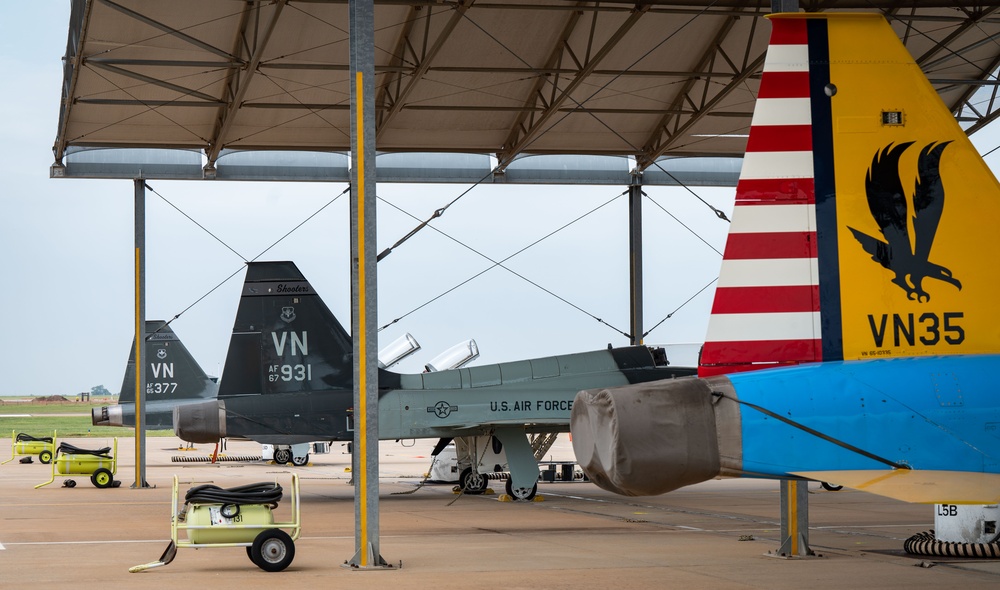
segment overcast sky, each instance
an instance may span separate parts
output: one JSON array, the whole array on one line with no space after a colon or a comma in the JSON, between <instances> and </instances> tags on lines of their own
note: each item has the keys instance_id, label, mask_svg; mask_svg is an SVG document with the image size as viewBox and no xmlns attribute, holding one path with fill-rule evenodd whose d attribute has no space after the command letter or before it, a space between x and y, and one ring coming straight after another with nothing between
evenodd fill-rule
<instances>
[{"instance_id":1,"label":"overcast sky","mask_svg":"<svg viewBox=\"0 0 1000 590\"><path fill-rule=\"evenodd\" d=\"M134 328L132 181L49 180L69 17L69 0L4 4L0 25L0 74L7 90L0 94L0 159L0 243L3 259L0 395L74 394L101 385L119 392ZM481 364L626 345L629 319L627 221L626 187L477 186L433 224L438 230L499 261L589 212L596 211L508 261L506 265L584 311L497 267L418 310L414 310L493 264L433 229L426 229L379 263L379 326L405 316L379 334L380 348L409 331L422 344L422 350L393 369L418 373L425 362L459 341L474 337L479 346ZM330 204L346 184L150 181L147 205L147 319L175 319L173 329L209 374L221 375L243 278L243 258L252 259L316 211L324 210L260 259L295 261L346 328L350 330L349 220L347 195ZM721 252L728 226L683 188L645 188L657 204L644 204L645 320L647 330L678 309L646 338L646 344L702 342L720 263ZM422 220L463 192L467 185L378 185L377 195ZM418 221L381 202L378 208L379 252L413 228ZM727 213L732 211L734 189L696 189L699 196ZM673 355L674 364L694 363L694 354ZM210 236L176 210L193 218L217 237ZM205 295L236 271L240 271L210 295ZM994 146L980 136L984 152Z\"/></svg>"}]
</instances>

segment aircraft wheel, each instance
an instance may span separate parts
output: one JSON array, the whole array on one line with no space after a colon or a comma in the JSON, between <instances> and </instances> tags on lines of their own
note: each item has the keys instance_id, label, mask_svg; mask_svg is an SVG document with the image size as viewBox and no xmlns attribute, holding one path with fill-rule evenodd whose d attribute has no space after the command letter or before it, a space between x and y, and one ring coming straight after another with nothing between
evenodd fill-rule
<instances>
[{"instance_id":1,"label":"aircraft wheel","mask_svg":"<svg viewBox=\"0 0 1000 590\"><path fill-rule=\"evenodd\" d=\"M251 548L250 557L255 564L262 569L269 572L276 572L284 570L292 562L295 553L293 541L289 535L280 529L270 529L262 532L256 537Z\"/></svg>"},{"instance_id":2,"label":"aircraft wheel","mask_svg":"<svg viewBox=\"0 0 1000 590\"><path fill-rule=\"evenodd\" d=\"M49 464L52 459L52 452L48 450L44 450L39 453L39 459L41 463L45 464Z\"/></svg>"},{"instance_id":3,"label":"aircraft wheel","mask_svg":"<svg viewBox=\"0 0 1000 590\"><path fill-rule=\"evenodd\" d=\"M98 488L110 488L113 484L113 475L110 470L103 468L99 468L94 471L90 478L93 485Z\"/></svg>"},{"instance_id":4,"label":"aircraft wheel","mask_svg":"<svg viewBox=\"0 0 1000 590\"><path fill-rule=\"evenodd\" d=\"M276 449L273 454L273 459L275 463L282 464L286 464L292 461L292 452L288 449Z\"/></svg>"},{"instance_id":5,"label":"aircraft wheel","mask_svg":"<svg viewBox=\"0 0 1000 590\"><path fill-rule=\"evenodd\" d=\"M506 484L506 494L516 500L531 501L536 495L537 491L537 483L530 488L514 488L511 479L507 479Z\"/></svg>"},{"instance_id":6,"label":"aircraft wheel","mask_svg":"<svg viewBox=\"0 0 1000 590\"><path fill-rule=\"evenodd\" d=\"M474 471L472 468L466 468L461 474L459 480L459 484L466 494L481 494L486 490L488 480L485 475Z\"/></svg>"},{"instance_id":7,"label":"aircraft wheel","mask_svg":"<svg viewBox=\"0 0 1000 590\"><path fill-rule=\"evenodd\" d=\"M826 490L831 491L838 491L843 489L843 485L833 485L829 483L825 482L820 482L822 487Z\"/></svg>"},{"instance_id":8,"label":"aircraft wheel","mask_svg":"<svg viewBox=\"0 0 1000 590\"><path fill-rule=\"evenodd\" d=\"M308 464L309 460L309 454L307 454L303 457L292 457L291 461L294 466L304 466Z\"/></svg>"}]
</instances>

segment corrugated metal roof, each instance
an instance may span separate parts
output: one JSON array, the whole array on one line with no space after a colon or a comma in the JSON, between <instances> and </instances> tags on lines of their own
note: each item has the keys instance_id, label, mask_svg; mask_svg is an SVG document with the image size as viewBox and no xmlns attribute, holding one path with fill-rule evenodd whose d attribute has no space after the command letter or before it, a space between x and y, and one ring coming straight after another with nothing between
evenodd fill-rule
<instances>
[{"instance_id":1,"label":"corrugated metal roof","mask_svg":"<svg viewBox=\"0 0 1000 590\"><path fill-rule=\"evenodd\" d=\"M526 154L579 154L633 157L641 170L662 157L742 156L770 26L762 17L771 11L771 2L703 1L600 2L551 0L375 0L377 146L378 152L458 152L493 155L501 170ZM348 7L346 0L73 0L60 122L54 148L57 163L78 148L166 148L200 151L202 163L214 163L225 150L345 152L350 149ZM951 109L974 131L997 116L992 100L973 106L969 101L977 88L996 88L993 73L1000 64L1000 16L994 2L801 1L803 9L882 10ZM134 169L125 163L120 169L128 177Z\"/></svg>"}]
</instances>

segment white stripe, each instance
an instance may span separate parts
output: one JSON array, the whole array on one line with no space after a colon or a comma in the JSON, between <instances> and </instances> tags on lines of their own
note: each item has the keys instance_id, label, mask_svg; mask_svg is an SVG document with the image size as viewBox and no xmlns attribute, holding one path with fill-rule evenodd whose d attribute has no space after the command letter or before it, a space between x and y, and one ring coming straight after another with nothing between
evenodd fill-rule
<instances>
[{"instance_id":1,"label":"white stripe","mask_svg":"<svg viewBox=\"0 0 1000 590\"><path fill-rule=\"evenodd\" d=\"M737 204L734 209L729 233L748 233L811 232L816 230L815 209L814 204L791 204L741 205Z\"/></svg>"},{"instance_id":2,"label":"white stripe","mask_svg":"<svg viewBox=\"0 0 1000 590\"><path fill-rule=\"evenodd\" d=\"M5 550L5 548L1 542L0 545L0 550Z\"/></svg>"},{"instance_id":3,"label":"white stripe","mask_svg":"<svg viewBox=\"0 0 1000 590\"><path fill-rule=\"evenodd\" d=\"M768 72L809 71L809 64L808 45L775 45L771 44L767 49L763 71Z\"/></svg>"},{"instance_id":4,"label":"white stripe","mask_svg":"<svg viewBox=\"0 0 1000 590\"><path fill-rule=\"evenodd\" d=\"M739 260L723 259L718 282L718 287L754 287L787 286L818 285L818 262L816 258L796 258L792 259L759 259Z\"/></svg>"},{"instance_id":5,"label":"white stripe","mask_svg":"<svg viewBox=\"0 0 1000 590\"><path fill-rule=\"evenodd\" d=\"M745 152L741 171L740 179L770 179L793 178L813 178L813 154L810 150L800 152Z\"/></svg>"},{"instance_id":6,"label":"white stripe","mask_svg":"<svg viewBox=\"0 0 1000 590\"><path fill-rule=\"evenodd\" d=\"M763 98L757 100L751 122L751 126L794 125L812 125L810 99L806 98Z\"/></svg>"},{"instance_id":7,"label":"white stripe","mask_svg":"<svg viewBox=\"0 0 1000 590\"><path fill-rule=\"evenodd\" d=\"M793 312L788 313L728 314L713 314L710 318L706 342L754 341L769 340L804 340L821 338L820 312Z\"/></svg>"}]
</instances>

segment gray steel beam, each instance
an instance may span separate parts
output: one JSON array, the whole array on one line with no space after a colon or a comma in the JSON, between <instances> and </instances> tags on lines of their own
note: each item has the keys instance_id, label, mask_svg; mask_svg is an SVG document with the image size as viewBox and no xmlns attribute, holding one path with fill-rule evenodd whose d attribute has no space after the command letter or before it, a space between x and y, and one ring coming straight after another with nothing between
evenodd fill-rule
<instances>
[{"instance_id":1,"label":"gray steel beam","mask_svg":"<svg viewBox=\"0 0 1000 590\"><path fill-rule=\"evenodd\" d=\"M525 121L535 109L543 113L546 106L536 107L540 100L542 91L547 84L552 84L554 88L560 75L557 71L552 81L540 76L534 82L520 108L521 113L516 118L508 135L508 144L516 138L518 131L524 128ZM575 11L568 16L558 37L555 39L543 69L562 69L557 67L560 63L565 44L577 25L582 13ZM573 71L574 75L581 75L578 68Z\"/></svg>"},{"instance_id":2,"label":"gray steel beam","mask_svg":"<svg viewBox=\"0 0 1000 590\"><path fill-rule=\"evenodd\" d=\"M660 121L643 148L645 152L638 160L639 169L644 170L668 151L678 137L682 136L685 131L709 113L711 109L762 67L766 55L762 53L754 61L746 65L742 71L736 73L730 82L711 99L703 102L686 122L670 132L668 126L672 123L677 124L675 116L669 115ZM719 45L735 23L735 19L727 19L726 23L721 26L696 69L704 69L710 64ZM679 109L686 100L690 101L689 96L694 87L694 81L687 83L670 108Z\"/></svg>"},{"instance_id":3,"label":"gray steel beam","mask_svg":"<svg viewBox=\"0 0 1000 590\"><path fill-rule=\"evenodd\" d=\"M798 12L799 8L799 4L798 0L771 0L771 13L794 12Z\"/></svg>"},{"instance_id":4,"label":"gray steel beam","mask_svg":"<svg viewBox=\"0 0 1000 590\"><path fill-rule=\"evenodd\" d=\"M68 143L66 135L67 127L74 102L74 98L82 64L82 55L84 39L83 34L88 28L94 4L85 0L73 0L71 16L70 30L67 42L67 48L64 60L64 77L60 105L59 120L56 140L53 147L54 162L56 166L60 166Z\"/></svg>"},{"instance_id":5,"label":"gray steel beam","mask_svg":"<svg viewBox=\"0 0 1000 590\"><path fill-rule=\"evenodd\" d=\"M915 60L918 65L922 67L928 61L959 37L978 25L979 21L983 18L996 11L996 6L985 10L978 18L970 18L961 24L944 39Z\"/></svg>"},{"instance_id":6,"label":"gray steel beam","mask_svg":"<svg viewBox=\"0 0 1000 590\"><path fill-rule=\"evenodd\" d=\"M388 108L390 88L395 86L397 93L391 100L398 100L398 92L401 86L404 75L412 75L413 66L405 66L405 54L408 48L412 48L409 42L409 37L422 7L412 5L410 11L404 21L388 66L389 77L379 88L375 103L382 113ZM428 10L425 19L428 24L432 13ZM376 128L381 124L380 116L376 116ZM414 61L418 61L419 57L414 55ZM383 70L376 68L376 72Z\"/></svg>"},{"instance_id":7,"label":"gray steel beam","mask_svg":"<svg viewBox=\"0 0 1000 590\"><path fill-rule=\"evenodd\" d=\"M781 480L780 489L781 522L780 531L782 543L774 556L784 558L800 558L816 556L809 545L808 494L808 482L804 480Z\"/></svg>"},{"instance_id":8,"label":"gray steel beam","mask_svg":"<svg viewBox=\"0 0 1000 590\"><path fill-rule=\"evenodd\" d=\"M454 29L462 19L465 13L474 0L458 0L455 6L454 12L436 38L434 43L422 57L418 66L414 69L406 86L393 98L392 102L384 111L380 119L380 125L376 132L376 140L383 130L388 127L393 118L399 113L406 100L425 75L431 64L441 50ZM372 69L374 76L374 65Z\"/></svg>"},{"instance_id":9,"label":"gray steel beam","mask_svg":"<svg viewBox=\"0 0 1000 590\"><path fill-rule=\"evenodd\" d=\"M137 80L147 84L176 92L182 95L200 99L211 104L217 102L216 97L203 93L199 91L175 84L146 75L116 66L111 64L91 61L90 63L91 67L104 70L125 77Z\"/></svg>"},{"instance_id":10,"label":"gray steel beam","mask_svg":"<svg viewBox=\"0 0 1000 590\"><path fill-rule=\"evenodd\" d=\"M229 131L233 124L241 104L253 78L264 52L273 33L287 0L276 0L273 6L273 12L264 32L256 41L257 42L243 76L236 82L237 86L222 117L210 146L206 151L207 161L207 167L213 167L225 143Z\"/></svg>"},{"instance_id":11,"label":"gray steel beam","mask_svg":"<svg viewBox=\"0 0 1000 590\"><path fill-rule=\"evenodd\" d=\"M145 329L146 323L145 308L145 182L141 177L133 180L134 186L134 227L135 259L134 263L135 297L135 364L136 372L135 397L135 480L131 488L144 488L149 487L146 481L145 440L146 431L145 420L146 367L147 363L145 356Z\"/></svg>"},{"instance_id":12,"label":"gray steel beam","mask_svg":"<svg viewBox=\"0 0 1000 590\"><path fill-rule=\"evenodd\" d=\"M236 62L241 61L234 56L220 49L148 17L142 14L108 0L98 0L103 4L132 18L206 51Z\"/></svg>"},{"instance_id":13,"label":"gray steel beam","mask_svg":"<svg viewBox=\"0 0 1000 590\"><path fill-rule=\"evenodd\" d=\"M498 163L497 170L503 170L532 142L541 131L545 125L557 112L562 105L579 86L584 83L597 66L618 44L648 10L648 5L637 5L626 20L570 82L564 90L549 103L545 111L526 129L522 129L520 125L515 125L501 151L497 155Z\"/></svg>"},{"instance_id":14,"label":"gray steel beam","mask_svg":"<svg viewBox=\"0 0 1000 590\"><path fill-rule=\"evenodd\" d=\"M643 252L642 229L642 173L632 172L632 182L629 187L629 241L630 263L630 344L640 346L643 342Z\"/></svg>"},{"instance_id":15,"label":"gray steel beam","mask_svg":"<svg viewBox=\"0 0 1000 590\"><path fill-rule=\"evenodd\" d=\"M967 129L965 134L970 135L981 129L998 118L1000 111L996 107L995 100L990 100L989 109L986 115L979 116L978 121ZM991 61L987 67L982 70L982 76L984 77L996 71L1000 66L1000 54ZM972 87L962 96L962 101L959 105L965 105L972 97L978 87ZM960 107L956 107L952 112L958 112ZM993 91L994 98L996 94L996 86Z\"/></svg>"},{"instance_id":16,"label":"gray steel beam","mask_svg":"<svg viewBox=\"0 0 1000 590\"><path fill-rule=\"evenodd\" d=\"M382 568L387 565L380 553L379 517L378 444L378 366L376 260L376 172L374 40L374 0L353 0L350 4L351 102L351 187L352 323L354 374L354 430L355 544L356 552L347 565L362 569Z\"/></svg>"}]
</instances>

